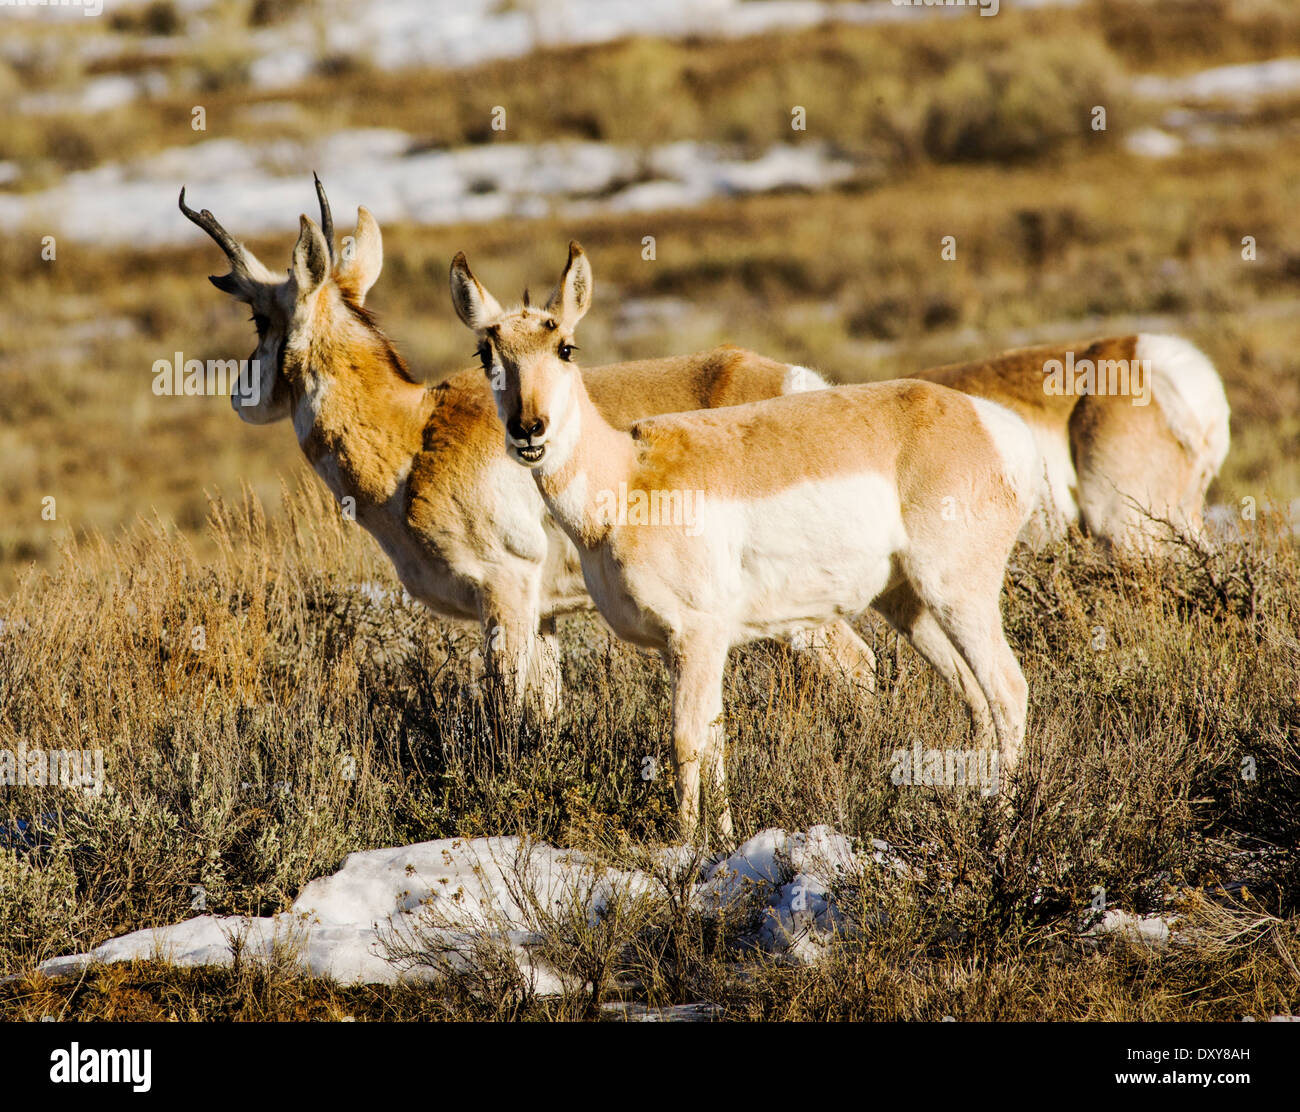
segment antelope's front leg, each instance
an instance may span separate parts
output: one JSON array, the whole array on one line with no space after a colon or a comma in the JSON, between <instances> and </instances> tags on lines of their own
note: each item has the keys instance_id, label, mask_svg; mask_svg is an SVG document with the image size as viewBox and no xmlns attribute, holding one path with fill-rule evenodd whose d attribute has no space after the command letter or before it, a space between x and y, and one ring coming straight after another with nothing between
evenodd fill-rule
<instances>
[{"instance_id":1,"label":"antelope's front leg","mask_svg":"<svg viewBox=\"0 0 1300 1112\"><path fill-rule=\"evenodd\" d=\"M502 597L498 595L483 600L481 616L485 644L484 655L486 665L488 690L504 712L517 716L522 710L527 690L529 666L534 650L538 618L536 609L528 604L527 599Z\"/></svg>"},{"instance_id":2,"label":"antelope's front leg","mask_svg":"<svg viewBox=\"0 0 1300 1112\"><path fill-rule=\"evenodd\" d=\"M725 779L725 748L722 689L728 645L725 639L716 635L682 638L680 647L664 656L672 677L674 766L680 827L683 838L692 839L698 831L701 814L701 768L706 769L710 781L706 798L717 801L717 814L706 812L706 836L710 825L724 838L730 839L733 830Z\"/></svg>"},{"instance_id":3,"label":"antelope's front leg","mask_svg":"<svg viewBox=\"0 0 1300 1112\"><path fill-rule=\"evenodd\" d=\"M553 616L541 620L539 632L533 643L532 659L528 679L528 701L531 708L535 709L541 719L548 722L554 719L558 712L562 695L561 666L561 653L556 620Z\"/></svg>"}]
</instances>

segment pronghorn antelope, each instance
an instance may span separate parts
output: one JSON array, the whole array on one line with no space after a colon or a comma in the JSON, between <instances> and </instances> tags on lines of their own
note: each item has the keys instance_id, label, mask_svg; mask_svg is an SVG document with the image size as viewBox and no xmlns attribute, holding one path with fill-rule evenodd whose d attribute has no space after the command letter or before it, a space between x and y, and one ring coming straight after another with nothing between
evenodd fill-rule
<instances>
[{"instance_id":1,"label":"pronghorn antelope","mask_svg":"<svg viewBox=\"0 0 1300 1112\"><path fill-rule=\"evenodd\" d=\"M559 665L555 615L590 607L573 547L553 525L532 480L507 459L488 387L477 370L463 372L436 386L418 385L363 305L383 263L378 223L363 206L349 247L336 260L332 219L326 195L317 179L321 226L303 215L287 278L271 272L207 212L188 209L181 190L180 210L222 247L232 270L211 280L216 287L250 305L257 330L256 381L231 396L232 406L243 420L257 425L289 418L305 455L338 500L352 499L356 520L376 538L411 595L438 614L482 623L487 669L512 709L526 697L543 713L553 713L558 699ZM729 347L691 356L628 363L589 371L590 393L610 421L623 429L645 414L733 404L826 385L812 373ZM834 623L799 645L816 661L869 688L875 678L872 651L846 623Z\"/></svg>"},{"instance_id":2,"label":"pronghorn antelope","mask_svg":"<svg viewBox=\"0 0 1300 1112\"><path fill-rule=\"evenodd\" d=\"M1031 542L1060 534L1068 524L1078 524L1093 535L1124 547L1150 548L1164 536L1160 518L1185 531L1200 531L1205 493L1227 454L1229 441L1229 408L1220 379L1209 360L1187 340L1172 336L1143 334L1102 339L1074 347L1043 346L1010 351L986 361L936 367L911 375L994 401L1017 412L1031 427L1045 462L1039 509L1025 532Z\"/></svg>"},{"instance_id":3,"label":"pronghorn antelope","mask_svg":"<svg viewBox=\"0 0 1300 1112\"><path fill-rule=\"evenodd\" d=\"M624 639L659 652L672 677L674 758L680 823L688 835L701 816L701 765L718 789L721 807L709 818L725 836L732 830L724 783L722 677L729 646L760 637L790 634L875 607L965 699L981 744L996 739L1005 771L1015 766L1027 709L1027 685L1003 634L998 602L1007 558L1032 509L1041 464L1030 429L1008 409L937 385L913 380L831 388L729 408L653 417L618 430L601 415L573 361L573 331L592 301L592 268L575 242L559 284L546 306L505 310L475 278L460 253L449 272L453 302L462 321L476 333L511 457L530 470L549 510L579 550L586 586L609 625ZM699 531L618 521L610 513L610 491L624 489L704 492L706 512Z\"/></svg>"}]
</instances>

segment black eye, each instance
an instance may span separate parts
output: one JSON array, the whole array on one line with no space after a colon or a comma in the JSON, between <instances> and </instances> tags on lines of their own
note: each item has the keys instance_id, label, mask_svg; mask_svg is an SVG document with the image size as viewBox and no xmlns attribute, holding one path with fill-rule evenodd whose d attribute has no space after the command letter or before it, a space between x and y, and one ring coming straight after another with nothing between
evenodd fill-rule
<instances>
[{"instance_id":1,"label":"black eye","mask_svg":"<svg viewBox=\"0 0 1300 1112\"><path fill-rule=\"evenodd\" d=\"M269 324L268 318L255 312L251 318L260 336L264 335Z\"/></svg>"},{"instance_id":2,"label":"black eye","mask_svg":"<svg viewBox=\"0 0 1300 1112\"><path fill-rule=\"evenodd\" d=\"M490 346L487 341L484 341L477 346L476 352L485 373L490 373L493 365L492 351Z\"/></svg>"},{"instance_id":3,"label":"black eye","mask_svg":"<svg viewBox=\"0 0 1300 1112\"><path fill-rule=\"evenodd\" d=\"M559 358L563 361L570 361L571 357L573 351L577 350L576 346L563 341L559 346L558 351Z\"/></svg>"}]
</instances>

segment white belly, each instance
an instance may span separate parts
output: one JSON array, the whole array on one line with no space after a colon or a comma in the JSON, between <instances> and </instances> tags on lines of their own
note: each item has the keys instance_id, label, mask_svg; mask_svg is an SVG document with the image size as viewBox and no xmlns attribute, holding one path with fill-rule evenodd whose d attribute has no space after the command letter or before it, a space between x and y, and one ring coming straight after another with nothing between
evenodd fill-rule
<instances>
[{"instance_id":1,"label":"white belly","mask_svg":"<svg viewBox=\"0 0 1300 1112\"><path fill-rule=\"evenodd\" d=\"M776 635L864 611L890 582L894 556L906 542L895 484L871 472L796 487L751 503L737 505L733 512L742 526L738 560L733 561L734 577L720 601L726 608L728 595L740 604L733 609L737 639Z\"/></svg>"},{"instance_id":2,"label":"white belly","mask_svg":"<svg viewBox=\"0 0 1300 1112\"><path fill-rule=\"evenodd\" d=\"M583 553L583 567L589 591L605 618L622 638L660 648L670 632L703 624L723 627L732 643L784 634L864 611L891 582L894 557L907 542L894 483L874 474L865 473L797 486L750 502L709 498L697 514L698 536L664 526L633 527L653 531L664 528L663 540L639 547L640 558L628 564L607 552Z\"/></svg>"}]
</instances>

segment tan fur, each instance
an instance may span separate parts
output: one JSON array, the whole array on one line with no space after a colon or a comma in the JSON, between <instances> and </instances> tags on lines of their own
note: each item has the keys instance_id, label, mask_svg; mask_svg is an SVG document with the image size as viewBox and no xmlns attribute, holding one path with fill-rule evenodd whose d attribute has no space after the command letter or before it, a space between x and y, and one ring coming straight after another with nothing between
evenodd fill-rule
<instances>
[{"instance_id":1,"label":"tan fur","mask_svg":"<svg viewBox=\"0 0 1300 1112\"><path fill-rule=\"evenodd\" d=\"M232 407L253 424L292 418L303 452L338 500L354 499L357 521L378 540L410 594L438 614L482 623L487 667L511 705L519 705L527 688L540 711L553 712L558 698L558 652L553 617L590 606L574 547L552 523L530 477L507 460L492 395L481 369L465 370L429 388L414 381L363 303L383 264L379 227L367 211L360 209L352 256L328 263L329 248L317 224L304 216L290 279L276 277L238 244L231 274L216 283L251 305L258 320L262 395L254 406L232 397ZM786 367L738 348L725 347L703 353L596 368L589 372L591 395L619 428L649 414L779 395ZM847 659L870 660L870 651L847 626L808 648L820 665L841 671ZM860 664L853 680L871 686Z\"/></svg>"},{"instance_id":2,"label":"tan fur","mask_svg":"<svg viewBox=\"0 0 1300 1112\"><path fill-rule=\"evenodd\" d=\"M1072 466L1069 509L1048 533L1072 523L1111 543L1138 548L1149 548L1163 537L1149 514L1170 518L1180 528L1201 529L1204 497L1219 463L1199 444L1185 444L1160 404L1134 405L1131 397L1112 394L1055 397L1044 390L1044 365L1073 351L1076 360L1133 362L1139 355L1138 335L1102 338L1080 345L1045 345L1009 351L993 358L927 369L912 376L989 399L1014 410L1034 428L1049 450L1054 443Z\"/></svg>"}]
</instances>

